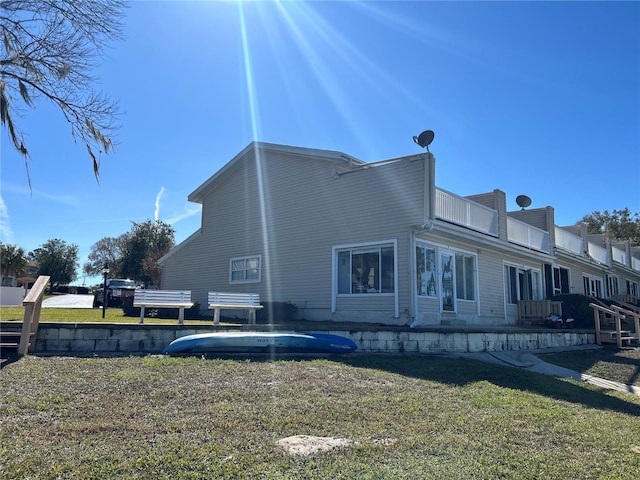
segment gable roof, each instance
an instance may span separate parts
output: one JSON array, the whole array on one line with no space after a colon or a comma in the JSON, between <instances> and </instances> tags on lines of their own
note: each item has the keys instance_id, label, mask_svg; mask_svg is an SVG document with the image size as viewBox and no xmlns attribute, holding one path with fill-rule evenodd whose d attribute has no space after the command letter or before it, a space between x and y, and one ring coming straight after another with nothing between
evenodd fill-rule
<instances>
[{"instance_id":1,"label":"gable roof","mask_svg":"<svg viewBox=\"0 0 640 480\"><path fill-rule=\"evenodd\" d=\"M366 165L367 163L338 151L325 150L274 144L254 141L248 145L188 196L188 200L192 202L201 204L208 193L209 193L219 185L227 174L237 168L244 159L251 158L257 155L257 152L264 153L268 152L294 155L298 157L305 157L309 159L323 161L329 161L335 163L337 171L346 171Z\"/></svg>"}]
</instances>

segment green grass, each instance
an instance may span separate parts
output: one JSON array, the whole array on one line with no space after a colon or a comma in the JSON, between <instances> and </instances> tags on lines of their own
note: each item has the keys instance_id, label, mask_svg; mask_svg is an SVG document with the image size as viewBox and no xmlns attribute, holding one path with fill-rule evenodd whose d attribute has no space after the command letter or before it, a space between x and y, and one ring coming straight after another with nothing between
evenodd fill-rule
<instances>
[{"instance_id":1,"label":"green grass","mask_svg":"<svg viewBox=\"0 0 640 480\"><path fill-rule=\"evenodd\" d=\"M225 359L145 357L81 359L25 357L1 369L2 397L0 409L0 478L165 479L404 479L429 478L440 479L600 479L636 479L640 463L640 398L629 394L602 390L590 385L490 364L428 356L362 356L318 359L281 359L255 358ZM342 437L355 442L352 446L309 456L292 456L278 446L277 440L294 435Z\"/></svg>"},{"instance_id":2,"label":"green grass","mask_svg":"<svg viewBox=\"0 0 640 480\"><path fill-rule=\"evenodd\" d=\"M104 320L102 317L102 309L98 308L92 309L66 308L45 308L41 309L40 322L59 322L82 323L100 322L111 323L139 323L139 317L124 316L122 308L113 307L106 310ZM24 307L14 307L0 306L0 321L11 321L22 322L24 315ZM177 321L177 317L173 319L149 318L148 313L145 317L145 323L164 324L175 324ZM202 324L202 322L212 322L212 317L204 320L186 320L185 324Z\"/></svg>"},{"instance_id":3,"label":"green grass","mask_svg":"<svg viewBox=\"0 0 640 480\"><path fill-rule=\"evenodd\" d=\"M640 386L640 348L627 348L619 349L611 344L599 349L538 355L542 360L587 374L626 384Z\"/></svg>"}]
</instances>

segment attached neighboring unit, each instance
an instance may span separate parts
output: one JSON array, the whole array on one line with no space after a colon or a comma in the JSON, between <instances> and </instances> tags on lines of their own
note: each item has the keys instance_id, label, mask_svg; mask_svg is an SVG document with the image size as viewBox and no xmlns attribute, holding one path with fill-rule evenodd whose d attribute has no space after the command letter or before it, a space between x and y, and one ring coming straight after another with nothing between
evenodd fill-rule
<instances>
[{"instance_id":1,"label":"attached neighboring unit","mask_svg":"<svg viewBox=\"0 0 640 480\"><path fill-rule=\"evenodd\" d=\"M202 207L201 228L158 261L163 267L163 288L191 290L192 300L206 309L208 291L259 294L262 304L281 302L292 302L303 319L378 323L389 325L517 325L519 301L544 300L561 293L582 293L602 296L627 293L638 296L640 281L640 251L601 240L573 228L556 226L553 207L507 210L507 194L499 190L462 197L435 186L435 159L430 151L369 164L339 152L253 142L187 197Z\"/></svg>"}]
</instances>

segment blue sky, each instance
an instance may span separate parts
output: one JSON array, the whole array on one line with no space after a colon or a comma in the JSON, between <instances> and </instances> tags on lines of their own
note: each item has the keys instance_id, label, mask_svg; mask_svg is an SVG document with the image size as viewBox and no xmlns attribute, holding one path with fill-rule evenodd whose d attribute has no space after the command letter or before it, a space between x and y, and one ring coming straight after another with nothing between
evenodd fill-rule
<instances>
[{"instance_id":1,"label":"blue sky","mask_svg":"<svg viewBox=\"0 0 640 480\"><path fill-rule=\"evenodd\" d=\"M99 88L119 102L122 112L115 151L101 158L100 184L94 180L91 163L82 144L75 144L60 112L41 100L19 120L30 151L30 192L23 159L13 150L3 129L1 136L0 240L31 251L54 237L79 245L81 265L96 241L130 231L132 222L160 219L173 225L179 243L200 227L200 206L187 202L188 195L253 140L340 151L369 163L421 152L411 138L427 128L436 131L430 150L436 156L436 185L462 196L502 189L512 210L519 193L532 197L532 207L554 206L557 225L571 225L590 212L625 208L640 212L640 2L157 2L132 2L125 18L125 41L114 44L98 67ZM97 282L80 274L76 284Z\"/></svg>"}]
</instances>

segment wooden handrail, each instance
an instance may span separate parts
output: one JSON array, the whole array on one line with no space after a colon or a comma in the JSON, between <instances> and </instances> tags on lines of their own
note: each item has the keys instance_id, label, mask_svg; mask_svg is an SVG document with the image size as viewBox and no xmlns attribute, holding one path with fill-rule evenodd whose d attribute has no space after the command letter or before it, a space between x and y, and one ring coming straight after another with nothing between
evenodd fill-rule
<instances>
[{"instance_id":1,"label":"wooden handrail","mask_svg":"<svg viewBox=\"0 0 640 480\"><path fill-rule=\"evenodd\" d=\"M640 340L640 313L637 311L628 309L618 305L611 305L611 309L612 309L626 317L632 317L634 322L634 336L636 340Z\"/></svg>"},{"instance_id":2,"label":"wooden handrail","mask_svg":"<svg viewBox=\"0 0 640 480\"><path fill-rule=\"evenodd\" d=\"M24 297L23 304L25 310L20 340L18 347L17 354L22 355L35 348L35 341L40 318L42 303L45 290L50 280L50 276L39 276L27 295Z\"/></svg>"},{"instance_id":3,"label":"wooden handrail","mask_svg":"<svg viewBox=\"0 0 640 480\"><path fill-rule=\"evenodd\" d=\"M622 335L621 320L626 318L624 315L612 309L604 307L594 303L590 303L589 306L593 309L594 313L596 336L596 341L599 346L602 342L601 337L600 318L600 314L609 315L615 320L616 328L616 341L619 349L622 347Z\"/></svg>"}]
</instances>

